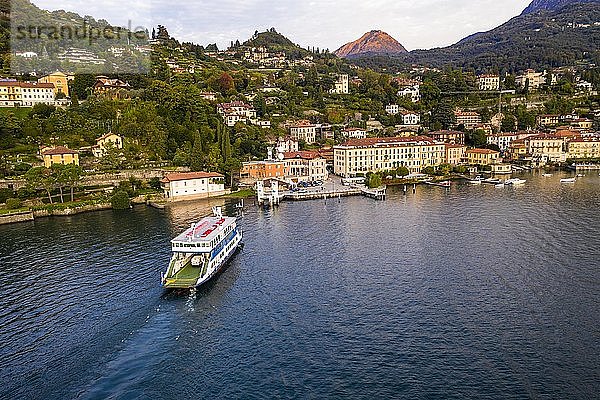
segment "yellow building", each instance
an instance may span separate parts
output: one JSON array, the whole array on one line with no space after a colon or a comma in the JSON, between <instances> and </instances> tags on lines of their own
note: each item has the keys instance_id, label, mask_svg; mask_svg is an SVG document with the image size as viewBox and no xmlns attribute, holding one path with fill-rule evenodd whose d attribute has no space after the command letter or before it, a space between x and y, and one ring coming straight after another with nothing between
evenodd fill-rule
<instances>
[{"instance_id":1,"label":"yellow building","mask_svg":"<svg viewBox=\"0 0 600 400\"><path fill-rule=\"evenodd\" d=\"M104 155L108 148L112 148L123 149L123 141L122 137L111 132L110 132L96 139L96 145L92 146L92 152L95 157L101 157Z\"/></svg>"},{"instance_id":2,"label":"yellow building","mask_svg":"<svg viewBox=\"0 0 600 400\"><path fill-rule=\"evenodd\" d=\"M600 138L585 138L581 137L572 140L568 142L567 147L567 159L585 159L600 158Z\"/></svg>"},{"instance_id":3,"label":"yellow building","mask_svg":"<svg viewBox=\"0 0 600 400\"><path fill-rule=\"evenodd\" d=\"M452 165L458 165L464 160L466 150L466 146L458 144L451 144L445 143L445 163Z\"/></svg>"},{"instance_id":4,"label":"yellow building","mask_svg":"<svg viewBox=\"0 0 600 400\"><path fill-rule=\"evenodd\" d=\"M489 149L482 149L477 148L473 149L468 149L465 153L468 164L487 165L495 164L499 157L499 152Z\"/></svg>"},{"instance_id":5,"label":"yellow building","mask_svg":"<svg viewBox=\"0 0 600 400\"><path fill-rule=\"evenodd\" d=\"M38 79L38 83L50 83L54 84L54 96L58 95L59 93L63 93L67 97L69 97L69 91L68 82L74 78L73 76L69 76L61 72L58 71Z\"/></svg>"},{"instance_id":6,"label":"yellow building","mask_svg":"<svg viewBox=\"0 0 600 400\"><path fill-rule=\"evenodd\" d=\"M42 153L45 167L50 168L54 164L60 164L64 165L71 164L79 165L79 155L77 151L69 149L63 146L57 146L57 147L47 150Z\"/></svg>"}]
</instances>

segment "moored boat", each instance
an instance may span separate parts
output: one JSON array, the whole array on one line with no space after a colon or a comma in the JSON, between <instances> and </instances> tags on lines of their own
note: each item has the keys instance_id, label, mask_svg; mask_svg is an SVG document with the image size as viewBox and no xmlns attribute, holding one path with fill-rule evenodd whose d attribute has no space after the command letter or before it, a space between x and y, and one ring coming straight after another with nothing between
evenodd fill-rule
<instances>
[{"instance_id":1,"label":"moored boat","mask_svg":"<svg viewBox=\"0 0 600 400\"><path fill-rule=\"evenodd\" d=\"M505 184L510 185L522 185L526 183L526 180L518 178L512 178L505 181Z\"/></svg>"},{"instance_id":2,"label":"moored boat","mask_svg":"<svg viewBox=\"0 0 600 400\"><path fill-rule=\"evenodd\" d=\"M576 177L572 177L574 178L564 178L559 181L562 183L572 183L576 182Z\"/></svg>"},{"instance_id":3,"label":"moored boat","mask_svg":"<svg viewBox=\"0 0 600 400\"><path fill-rule=\"evenodd\" d=\"M161 275L161 283L166 288L190 288L197 287L208 281L220 272L231 256L236 252L242 241L242 232L237 226L237 218L223 216L220 207L213 207L214 216L206 217L186 230L171 241L173 255L165 273Z\"/></svg>"},{"instance_id":4,"label":"moored boat","mask_svg":"<svg viewBox=\"0 0 600 400\"><path fill-rule=\"evenodd\" d=\"M477 176L477 177L473 179L469 179L468 182L469 183L475 185L480 185L482 183L483 179L481 176Z\"/></svg>"},{"instance_id":5,"label":"moored boat","mask_svg":"<svg viewBox=\"0 0 600 400\"><path fill-rule=\"evenodd\" d=\"M541 175L543 176L541 177L551 177L554 175L550 173L545 173Z\"/></svg>"},{"instance_id":6,"label":"moored boat","mask_svg":"<svg viewBox=\"0 0 600 400\"><path fill-rule=\"evenodd\" d=\"M451 182L449 181L437 182L427 181L426 184L434 186L442 187L446 188L450 188L451 184Z\"/></svg>"}]
</instances>

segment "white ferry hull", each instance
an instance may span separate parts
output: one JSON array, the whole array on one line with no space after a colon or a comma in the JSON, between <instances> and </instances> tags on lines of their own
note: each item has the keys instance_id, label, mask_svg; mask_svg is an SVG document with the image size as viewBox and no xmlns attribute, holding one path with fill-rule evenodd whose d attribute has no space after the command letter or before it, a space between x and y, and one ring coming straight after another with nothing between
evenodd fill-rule
<instances>
[{"instance_id":1,"label":"white ferry hull","mask_svg":"<svg viewBox=\"0 0 600 400\"><path fill-rule=\"evenodd\" d=\"M220 261L216 262L211 271L209 266L209 272L203 277L199 278L194 286L197 288L211 280L224 270L226 266L230 259L234 256L237 251L242 245L242 237L239 231L232 240L232 247L227 251L221 252L224 253Z\"/></svg>"}]
</instances>

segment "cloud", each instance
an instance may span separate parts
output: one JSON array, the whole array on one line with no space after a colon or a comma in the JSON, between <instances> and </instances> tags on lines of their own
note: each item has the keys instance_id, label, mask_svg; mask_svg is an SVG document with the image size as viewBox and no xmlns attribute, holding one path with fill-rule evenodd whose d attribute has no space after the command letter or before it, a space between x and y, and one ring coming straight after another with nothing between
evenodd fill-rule
<instances>
[{"instance_id":1,"label":"cloud","mask_svg":"<svg viewBox=\"0 0 600 400\"><path fill-rule=\"evenodd\" d=\"M44 9L64 9L105 19L115 24L124 25L131 21L136 25L150 27L158 24L165 25L173 36L181 40L205 44L216 42L220 48L226 47L231 40L246 40L257 30L262 31L272 26L303 47L312 46L333 50L347 42L357 39L365 32L374 29L381 29L393 36L409 49L438 47L450 45L475 32L489 30L517 15L527 6L529 0L466 0L459 2L455 0L422 0L418 2L411 0L338 0L334 2L316 1L300 2L293 0L221 0L217 2L204 0L193 2L182 0L133 0L125 4L121 1L110 0L94 3L84 0L62 0L58 6L55 0L38 0L34 3Z\"/></svg>"}]
</instances>

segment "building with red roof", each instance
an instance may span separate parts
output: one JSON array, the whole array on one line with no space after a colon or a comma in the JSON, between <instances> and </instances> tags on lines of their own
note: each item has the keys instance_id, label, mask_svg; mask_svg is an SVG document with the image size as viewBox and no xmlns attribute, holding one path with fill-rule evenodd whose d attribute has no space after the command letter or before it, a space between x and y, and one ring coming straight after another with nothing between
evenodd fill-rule
<instances>
[{"instance_id":1,"label":"building with red roof","mask_svg":"<svg viewBox=\"0 0 600 400\"><path fill-rule=\"evenodd\" d=\"M78 151L70 149L66 147L62 146L57 146L46 150L42 152L45 167L50 168L54 164L58 164L65 165L70 164L79 165L79 155Z\"/></svg>"},{"instance_id":2,"label":"building with red roof","mask_svg":"<svg viewBox=\"0 0 600 400\"><path fill-rule=\"evenodd\" d=\"M161 181L165 197L170 201L189 200L218 196L227 194L231 191L225 189L224 175L213 172L187 172L183 173L168 173Z\"/></svg>"}]
</instances>

